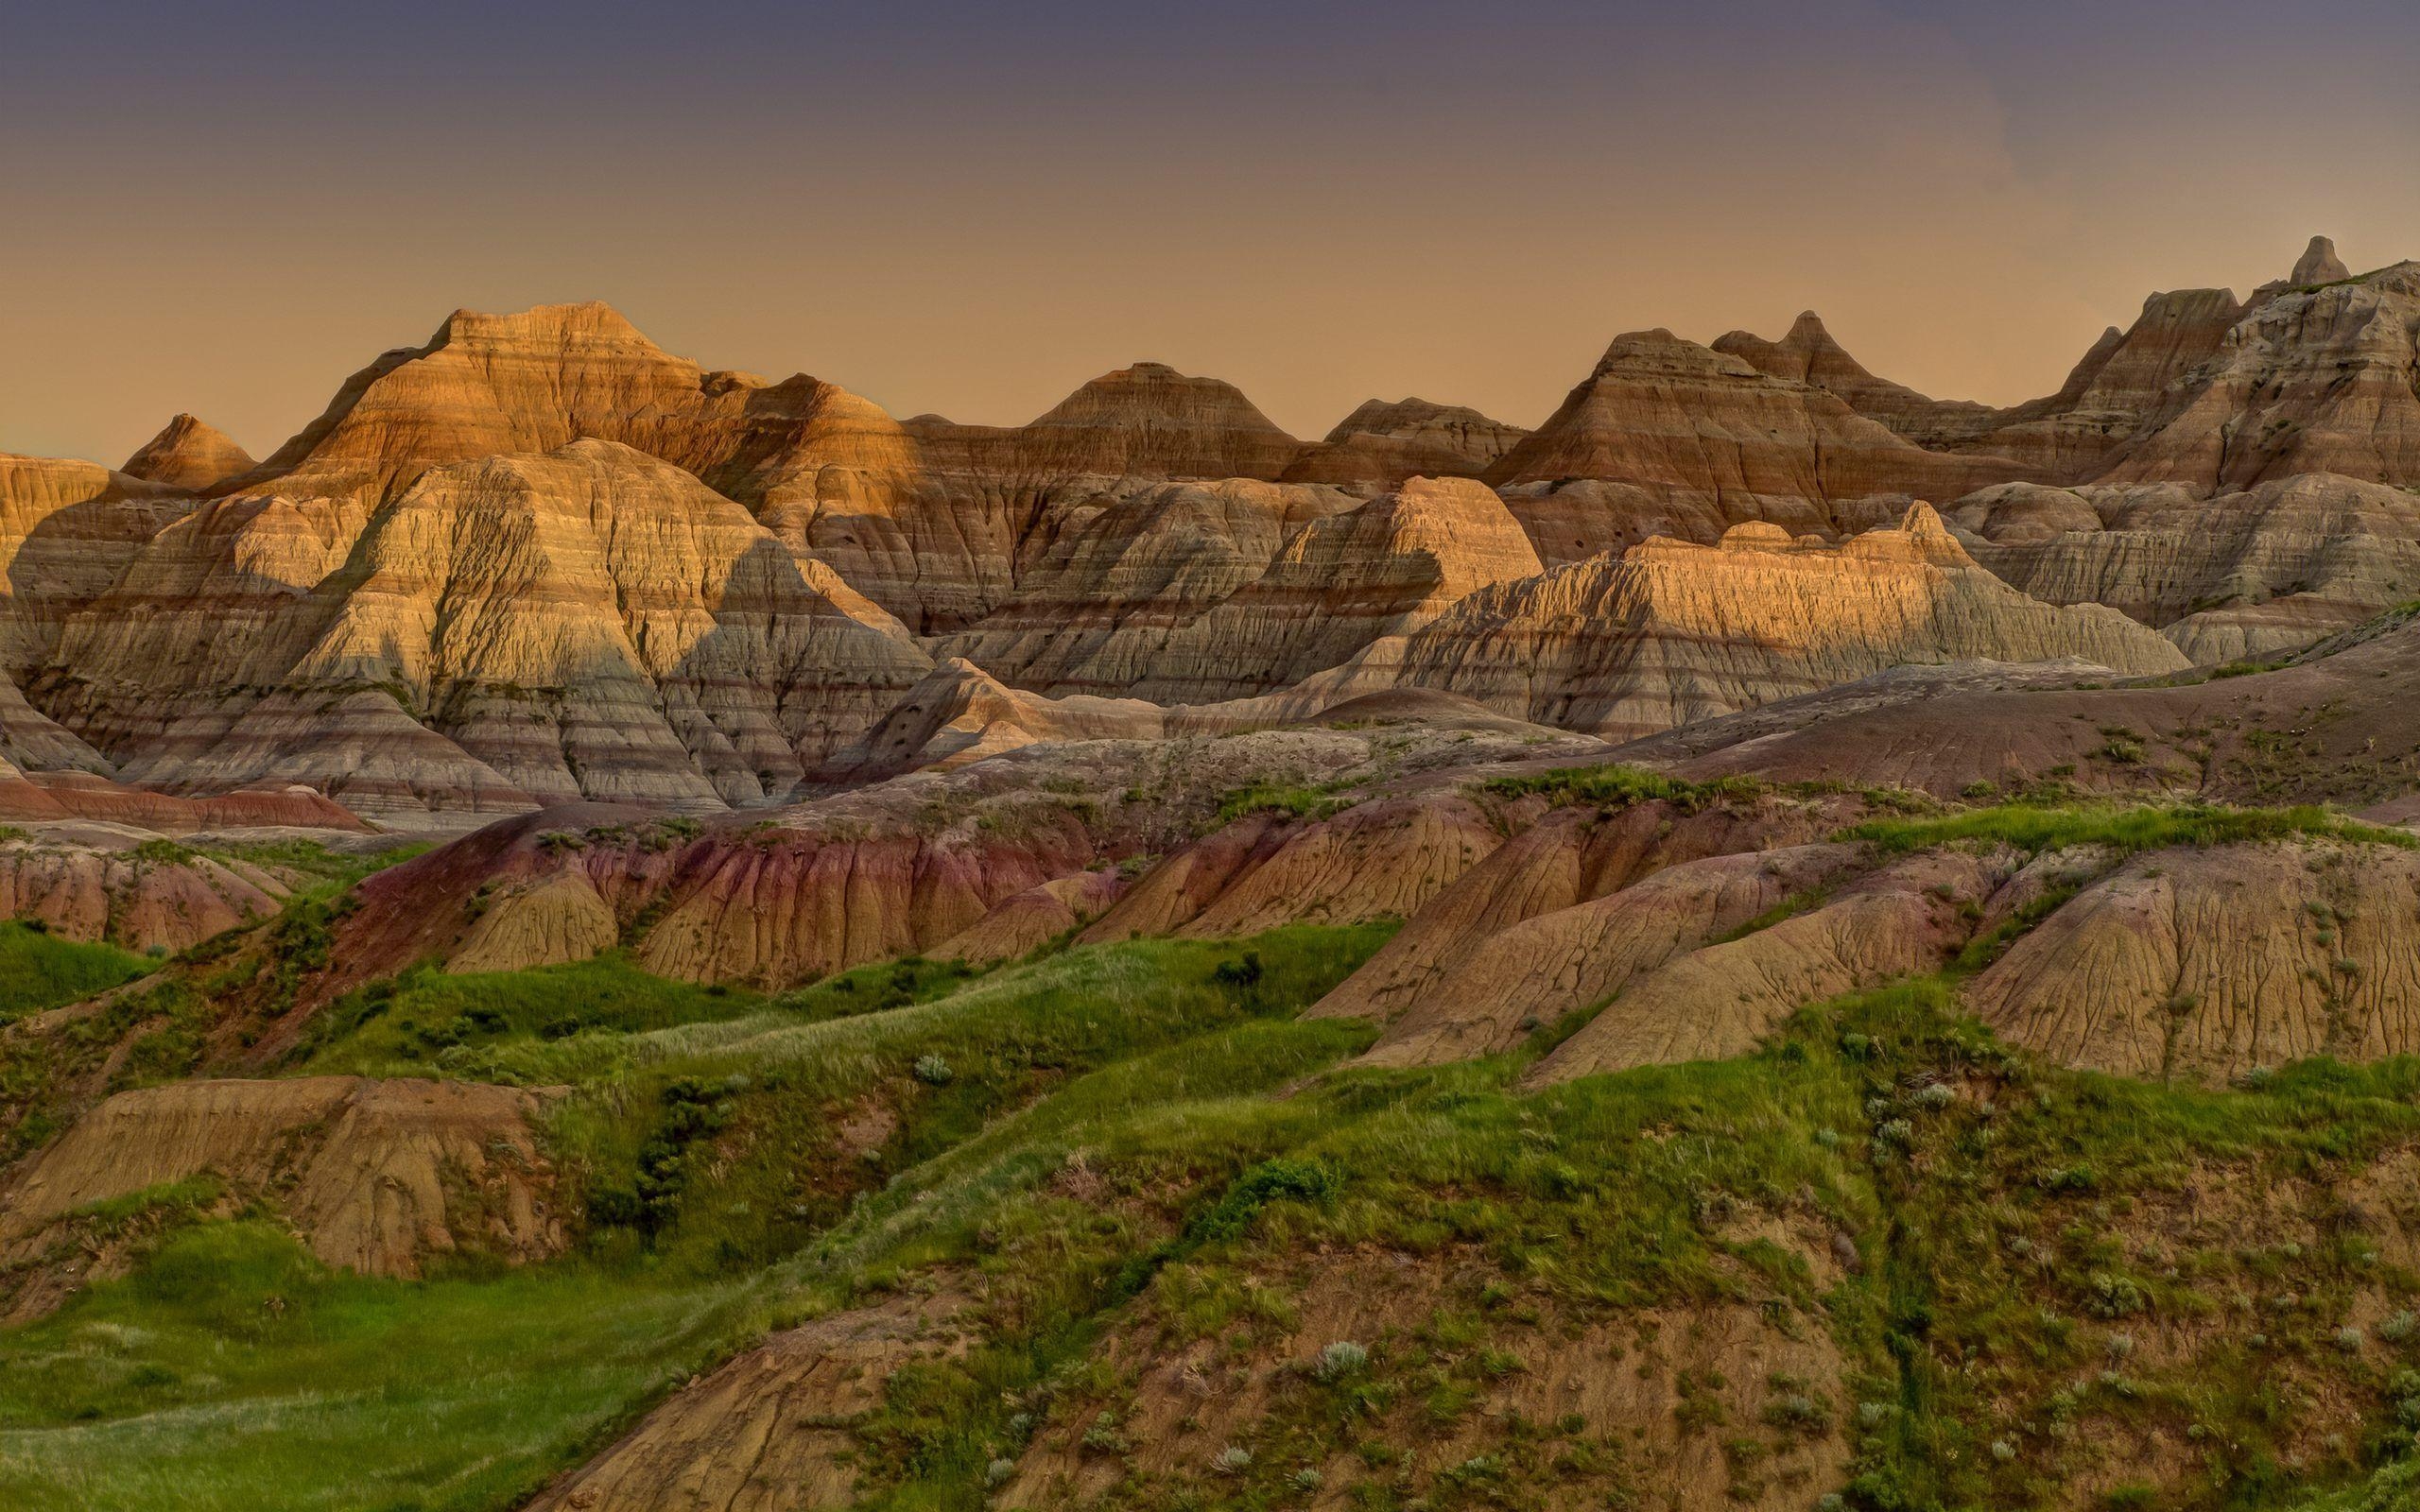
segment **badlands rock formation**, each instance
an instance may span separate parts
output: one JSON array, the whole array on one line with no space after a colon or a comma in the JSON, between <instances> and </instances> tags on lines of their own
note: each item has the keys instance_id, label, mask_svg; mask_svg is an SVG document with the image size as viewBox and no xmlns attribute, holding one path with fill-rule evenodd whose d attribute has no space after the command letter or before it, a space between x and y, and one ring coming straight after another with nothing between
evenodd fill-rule
<instances>
[{"instance_id":1,"label":"badlands rock formation","mask_svg":"<svg viewBox=\"0 0 2420 1512\"><path fill-rule=\"evenodd\" d=\"M258 464L237 442L190 414L180 413L124 464L121 470L127 475L188 492L198 492L252 470Z\"/></svg>"},{"instance_id":2,"label":"badlands rock formation","mask_svg":"<svg viewBox=\"0 0 2420 1512\"><path fill-rule=\"evenodd\" d=\"M2314 844L2152 851L2118 867L2014 943L1969 989L1970 1003L1999 1033L2057 1061L2134 1075L2210 1082L2318 1055L2366 1061L2420 1049L2419 854L2387 845Z\"/></svg>"},{"instance_id":3,"label":"badlands rock formation","mask_svg":"<svg viewBox=\"0 0 2420 1512\"><path fill-rule=\"evenodd\" d=\"M1045 692L1120 693L1160 703L1211 703L1276 692L1346 661L1373 640L1415 631L1480 588L1533 576L1541 566L1521 527L1492 490L1473 481L1413 479L1396 491L1345 511L1318 516L1294 527L1257 575L1198 611L1168 623L1180 609L1162 594L1146 602L1111 598L1123 614L1115 627L1070 625L1037 603L1021 604L949 646L958 654Z\"/></svg>"},{"instance_id":4,"label":"badlands rock formation","mask_svg":"<svg viewBox=\"0 0 2420 1512\"><path fill-rule=\"evenodd\" d=\"M2064 489L2012 483L1962 499L1950 518L1978 559L2013 586L2049 604L2100 603L2160 629L2196 663L2209 664L2293 651L2420 594L2420 493L2327 473L2307 473L2203 499L2175 484Z\"/></svg>"},{"instance_id":5,"label":"badlands rock formation","mask_svg":"<svg viewBox=\"0 0 2420 1512\"><path fill-rule=\"evenodd\" d=\"M1476 698L1503 716L1623 737L1747 709L1901 665L2077 658L2121 675L2171 672L2179 660L2092 607L2120 610L2198 664L2279 657L2404 601L2418 582L2420 274L2407 264L2355 277L2323 239L2247 301L2221 289L2161 294L2091 350L2056 394L2006 409L1928 399L1863 369L1810 314L1775 342L1735 332L1707 349L1655 330L1626 335L1535 434L1429 401L1369 402L1306 447L1228 384L1144 362L1099 376L1021 427L898 420L828 382L710 370L665 352L602 304L451 316L427 342L386 353L345 383L322 415L262 463L185 415L114 472L89 464L0 457L0 755L25 774L80 770L188 796L298 783L389 820L441 825L574 798L738 807L1067 736L1146 739L1295 718L1368 693L1418 689ZM1914 496L1939 503L1973 560L1927 527L1893 531Z\"/></svg>"},{"instance_id":6,"label":"badlands rock formation","mask_svg":"<svg viewBox=\"0 0 2420 1512\"><path fill-rule=\"evenodd\" d=\"M528 1505L528 1512L652 1512L673 1506L728 1509L799 1509L847 1504L857 1486L856 1424L881 1404L885 1383L899 1370L962 1352L967 1340L950 1321L960 1301L910 1296L827 1314L773 1337L676 1395L597 1457L554 1485Z\"/></svg>"},{"instance_id":7,"label":"badlands rock formation","mask_svg":"<svg viewBox=\"0 0 2420 1512\"><path fill-rule=\"evenodd\" d=\"M1760 371L1818 388L1844 402L1851 409L1922 446L1941 450L1979 434L1993 412L1986 405L1965 401L1937 401L1870 372L1842 348L1814 311L1804 311L1780 341L1767 341L1742 330L1729 333L1711 343L1713 351L1742 360Z\"/></svg>"},{"instance_id":8,"label":"badlands rock formation","mask_svg":"<svg viewBox=\"0 0 2420 1512\"><path fill-rule=\"evenodd\" d=\"M1735 520L1773 520L1794 532L1830 527L1833 505L1885 493L1948 499L1988 483L2020 475L2014 464L1996 458L1951 456L1927 452L1855 411L1840 398L1796 379L1765 373L1740 359L1683 340L1661 329L1618 335L1590 376L1538 430L1512 449L1485 476L1502 486L1576 477L1611 479L1716 502Z\"/></svg>"},{"instance_id":9,"label":"badlands rock formation","mask_svg":"<svg viewBox=\"0 0 2420 1512\"><path fill-rule=\"evenodd\" d=\"M1286 480L1382 488L1397 486L1413 477L1479 476L1529 432L1491 419L1470 408L1409 398L1397 402L1367 401L1345 418L1318 445L1305 449L1285 472Z\"/></svg>"},{"instance_id":10,"label":"badlands rock formation","mask_svg":"<svg viewBox=\"0 0 2420 1512\"><path fill-rule=\"evenodd\" d=\"M2327 801L2357 810L2388 802L2387 816L2406 817L2420 766L2420 628L2402 613L2363 631L2322 643L2281 670L2202 680L2115 686L2091 668L1975 666L1946 669L1939 679L1893 674L1624 747L1624 756L1676 764L1672 769L1696 779L1748 774L1777 780L1906 786L1954 799L1981 783L2019 791L2046 780L2118 793L2178 792L2242 802Z\"/></svg>"},{"instance_id":11,"label":"badlands rock formation","mask_svg":"<svg viewBox=\"0 0 2420 1512\"><path fill-rule=\"evenodd\" d=\"M17 832L0 839L0 918L37 920L49 932L73 940L106 940L138 951L178 952L226 931L274 915L291 893L293 879L278 869L235 856L224 857L161 844L131 826L79 822Z\"/></svg>"},{"instance_id":12,"label":"badlands rock formation","mask_svg":"<svg viewBox=\"0 0 2420 1512\"><path fill-rule=\"evenodd\" d=\"M61 661L83 670L53 692L57 705L87 737L126 758L125 776L178 790L300 778L366 812L525 806L537 799L634 797L713 808L786 791L925 673L929 663L896 623L845 588L822 563L798 557L737 506L679 470L614 442L582 439L546 456L504 456L436 469L346 537L348 512L236 499L211 506L171 527L63 636ZM223 576L244 580L242 609L214 613L208 587Z\"/></svg>"},{"instance_id":13,"label":"badlands rock formation","mask_svg":"<svg viewBox=\"0 0 2420 1512\"><path fill-rule=\"evenodd\" d=\"M1838 546L1790 538L1774 524L1737 525L1714 548L1661 540L1469 595L1422 631L1374 644L1337 677L1342 687L1406 685L1461 693L1509 714L1616 739L1634 737L1871 675L1909 662L1971 660L2033 661L2075 657L2139 675L2183 668L2187 658L2154 633L2099 605L2055 610L2017 593L1975 564L1928 507L1915 505L1897 527L1868 532Z\"/></svg>"},{"instance_id":14,"label":"badlands rock formation","mask_svg":"<svg viewBox=\"0 0 2420 1512\"><path fill-rule=\"evenodd\" d=\"M2376 482L2407 483L2420 476L2420 264L2404 263L2360 277L2283 291L2256 305L2229 329L2197 384L2171 391L2145 429L2120 449L2105 475L2116 481L2176 481L2204 491L2241 488L2298 472L2327 472Z\"/></svg>"}]
</instances>

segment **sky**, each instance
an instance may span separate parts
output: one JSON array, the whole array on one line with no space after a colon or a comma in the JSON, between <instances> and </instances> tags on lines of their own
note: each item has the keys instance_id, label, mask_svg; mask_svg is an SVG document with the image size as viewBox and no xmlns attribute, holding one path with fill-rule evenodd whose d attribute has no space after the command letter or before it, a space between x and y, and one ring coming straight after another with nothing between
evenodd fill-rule
<instances>
[{"instance_id":1,"label":"sky","mask_svg":"<svg viewBox=\"0 0 2420 1512\"><path fill-rule=\"evenodd\" d=\"M1933 394L2007 404L2050 390L2105 325L2129 322L2150 291L2282 277L2311 233L2329 233L2357 270L2420 252L2420 8L2407 1L1698 0L1690 6L1558 3L775 4L325 4L0 0L0 450L120 461L178 410L195 412L265 456L378 352L424 341L450 311L603 298L667 350L715 368L816 374L908 413L1004 424L1028 420L1096 373L1144 359L1229 379L1295 434L1318 436L1364 398L1417 395L1534 425L1620 332L1656 325L1703 341L1737 327L1774 336L1809 307L1869 369Z\"/></svg>"}]
</instances>

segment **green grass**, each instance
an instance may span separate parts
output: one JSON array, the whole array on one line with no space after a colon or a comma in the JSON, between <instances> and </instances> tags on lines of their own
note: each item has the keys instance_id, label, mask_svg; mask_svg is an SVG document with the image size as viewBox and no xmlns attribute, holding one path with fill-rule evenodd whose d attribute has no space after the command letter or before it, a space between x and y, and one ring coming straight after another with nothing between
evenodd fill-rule
<instances>
[{"instance_id":1,"label":"green grass","mask_svg":"<svg viewBox=\"0 0 2420 1512\"><path fill-rule=\"evenodd\" d=\"M199 849L202 853L224 860L236 861L282 871L299 880L299 895L325 899L343 892L367 876L417 856L432 849L428 841L412 841L365 852L334 850L319 842L302 839L285 839L274 841L215 841Z\"/></svg>"},{"instance_id":2,"label":"green grass","mask_svg":"<svg viewBox=\"0 0 2420 1512\"><path fill-rule=\"evenodd\" d=\"M2171 1502L2203 1510L2408 1506L2410 1433L2396 1438L2394 1370L2420 1367L2420 1337L2354 1358L2329 1342L2348 1319L2420 1303L2420 1278L2372 1255L2374 1228L2331 1220L2292 1258L2253 1233L2211 1252L2150 1256L2119 1231L2154 1196L2192 1190L2307 1191L2319 1216L2378 1158L2420 1141L2420 1061L2298 1064L2240 1091L2165 1087L2039 1066L1962 1014L1953 972L1805 1008L1755 1054L1519 1090L1544 1047L1414 1071L1340 1066L1375 1030L1298 1014L1388 937L1369 926L1081 947L977 976L925 961L873 966L770 1002L654 981L618 959L495 977L408 977L378 1011L331 1022L308 1064L576 1083L552 1129L556 1158L599 1220L573 1258L520 1273L454 1271L416 1284L330 1275L257 1220L179 1228L148 1263L34 1325L0 1330L0 1505L503 1509L685 1374L766 1328L933 1276L980 1295L968 1351L901 1370L857 1436L868 1507L977 1512L987 1466L1042 1425L1060 1432L1132 1405L1111 1341L1171 1349L1203 1339L1238 1360L1281 1335L1296 1278L1348 1257L1385 1253L1451 1280L1413 1341L1374 1349L1348 1384L1281 1374L1250 1427L1252 1464L1142 1504L1266 1509L1298 1504L1294 1468L1356 1462L1360 1444L1452 1442L1488 1468L1421 1491L1436 1508L1508 1505L1553 1485L1617 1501L1599 1446L1478 1404L1546 1333L1652 1309L1750 1308L1776 1328L1829 1336L1847 1365L1840 1393L1733 1433L1785 1434L1799 1419L1844 1424L1855 1512L2037 1506L2069 1489L2068 1449L2152 1426L2195 1455ZM1882 847L1969 840L2145 846L2362 832L2315 809L2246 819L2234 810L2001 807L1860 829ZM2355 1402L2378 1431L2294 1472L2280 1467L2310 1408L2278 1373L2311 1383L2308 1401ZM2216 1323L2219 1342L2199 1361L2112 1366L2114 1332ZM1742 1219L1785 1212L1853 1242L1857 1266L1828 1280L1796 1248L1752 1236ZM1374 1470L1349 1504L1400 1510L1412 1497ZM2235 1300L2291 1288L2296 1309L2253 1314Z\"/></svg>"},{"instance_id":3,"label":"green grass","mask_svg":"<svg viewBox=\"0 0 2420 1512\"><path fill-rule=\"evenodd\" d=\"M1256 782L1222 794L1216 815L1216 823L1222 826L1253 814L1272 814L1313 820L1322 819L1352 806L1357 799L1337 795L1353 784L1342 782L1316 786L1291 785L1264 782Z\"/></svg>"},{"instance_id":4,"label":"green grass","mask_svg":"<svg viewBox=\"0 0 2420 1512\"><path fill-rule=\"evenodd\" d=\"M1685 781L1620 763L1596 765L1556 768L1541 773L1493 778L1480 784L1482 790L1502 798L1543 797L1555 805L1588 803L1624 805L1651 800L1669 801L1692 812L1725 800L1751 798L1765 790L1766 784L1753 778L1736 777L1703 782Z\"/></svg>"},{"instance_id":5,"label":"green grass","mask_svg":"<svg viewBox=\"0 0 2420 1512\"><path fill-rule=\"evenodd\" d=\"M2125 853L2181 846L2202 847L2311 836L2413 848L2420 840L2407 832L2365 824L2320 807L2241 808L2206 804L2028 803L2014 802L1934 816L1893 817L1870 821L1844 832L1842 838L1866 841L1896 854L1963 841L2001 842L2032 853L2071 846L2099 846Z\"/></svg>"},{"instance_id":6,"label":"green grass","mask_svg":"<svg viewBox=\"0 0 2420 1512\"><path fill-rule=\"evenodd\" d=\"M749 1021L574 1035L619 1040L628 1052L567 1116L561 1153L575 1168L605 1158L623 1134L658 1139L664 1109L726 1104L723 1122L702 1136L722 1159L677 1173L670 1221L644 1246L626 1225L574 1259L520 1272L443 1274L419 1284L329 1274L264 1223L214 1223L180 1230L132 1278L96 1287L48 1320L0 1332L0 1504L36 1508L506 1508L677 1381L780 1320L807 1314L931 1254L937 1228L955 1254L1009 1198L1030 1194L1068 1152L1132 1117L1168 1130L1224 1126L1225 1111L1196 1125L1187 1109L1274 1105L1267 1094L1367 1043L1367 1025L1293 1022L1292 1014L1375 949L1387 928L1287 930L1243 942L1143 942L1086 949L968 983L935 1000L822 1021L758 1005ZM862 1202L816 1215L842 1226L815 1240L836 1262L738 1274L721 1244L812 1238L816 1224L784 1211L779 1233L731 1211L803 1176L805 1150L829 1140L831 1104L873 1092L905 1097L897 1136L902 1179L884 1188L879 1168L851 1174ZM470 978L412 985L524 1012L558 990ZM1048 1283L1073 1308L1081 1266L1050 1263ZM952 1062L945 1087L917 1081L911 1067L929 1054ZM1077 1251L1122 1260L1121 1247L1094 1234ZM743 1087L707 1076L732 1063L753 1067Z\"/></svg>"},{"instance_id":7,"label":"green grass","mask_svg":"<svg viewBox=\"0 0 2420 1512\"><path fill-rule=\"evenodd\" d=\"M783 1257L838 1218L860 1194L976 1139L992 1123L1098 1071L1255 1020L1288 1017L1323 994L1385 941L1391 925L1340 928L1294 926L1238 942L1141 940L1078 949L983 976L932 1000L843 1018L809 1019L779 1009L626 1037L617 1045L619 1069L562 1110L556 1127L565 1160L586 1175L602 1225L600 1246L638 1246L675 1268L725 1270ZM497 1068L528 1076L538 1068L518 1063ZM842 1129L863 1129L850 1148Z\"/></svg>"},{"instance_id":8,"label":"green grass","mask_svg":"<svg viewBox=\"0 0 2420 1512\"><path fill-rule=\"evenodd\" d=\"M739 1342L749 1322L747 1292L740 1286L670 1288L578 1267L413 1283L330 1273L270 1225L238 1221L188 1229L174 1237L137 1277L104 1284L53 1318L0 1333L0 1503L24 1512L296 1507L462 1509L514 1506L558 1465L567 1446L594 1439L640 1399Z\"/></svg>"},{"instance_id":9,"label":"green grass","mask_svg":"<svg viewBox=\"0 0 2420 1512\"><path fill-rule=\"evenodd\" d=\"M740 1017L764 1008L763 996L748 990L669 980L642 971L617 951L583 961L510 972L451 974L422 969L357 990L321 1012L313 1022L292 1063L307 1073L395 1075L454 1074L474 1064L495 1080L510 1047L549 1044L585 1035L629 1036L683 1024Z\"/></svg>"},{"instance_id":10,"label":"green grass","mask_svg":"<svg viewBox=\"0 0 2420 1512\"><path fill-rule=\"evenodd\" d=\"M78 1001L142 975L152 963L115 945L69 941L24 921L0 922L0 1023L42 1010Z\"/></svg>"}]
</instances>

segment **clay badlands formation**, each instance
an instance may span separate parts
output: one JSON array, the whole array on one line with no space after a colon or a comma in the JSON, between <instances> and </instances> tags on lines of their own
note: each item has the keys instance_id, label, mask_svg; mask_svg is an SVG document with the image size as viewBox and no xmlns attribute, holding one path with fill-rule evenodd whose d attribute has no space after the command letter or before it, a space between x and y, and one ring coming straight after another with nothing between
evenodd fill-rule
<instances>
[{"instance_id":1,"label":"clay badlands formation","mask_svg":"<svg viewBox=\"0 0 2420 1512\"><path fill-rule=\"evenodd\" d=\"M1866 370L1810 312L1777 337L1624 333L1534 430L1427 398L1370 399L1316 441L1288 436L1231 384L1144 361L1097 377L1022 427L897 418L829 381L700 369L597 303L455 316L340 382L324 413L264 458L183 414L121 465L0 456L0 1503L343 1507L1533 1507L2404 1506L2420 1480L2420 263L2355 273L2319 238L2281 280L2152 295L2045 397L2006 408L1930 398Z\"/></svg>"}]
</instances>

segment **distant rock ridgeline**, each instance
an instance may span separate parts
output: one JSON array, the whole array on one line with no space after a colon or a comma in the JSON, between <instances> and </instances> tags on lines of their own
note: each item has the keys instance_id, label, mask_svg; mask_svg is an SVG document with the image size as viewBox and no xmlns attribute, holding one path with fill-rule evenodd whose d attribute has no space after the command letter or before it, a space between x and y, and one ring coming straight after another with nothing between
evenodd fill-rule
<instances>
[{"instance_id":1,"label":"distant rock ridgeline","mask_svg":"<svg viewBox=\"0 0 2420 1512\"><path fill-rule=\"evenodd\" d=\"M1657 330L1626 334L1535 432L1428 400L1369 401L1315 443L1290 438L1231 385L1144 362L1098 377L1024 427L899 420L829 382L711 370L665 352L601 303L451 316L426 343L388 352L346 381L321 416L261 462L194 416L181 414L122 467L0 456L0 756L31 772L78 770L185 795L302 782L372 814L494 813L579 797L708 808L763 803L883 766L867 743L938 664L961 660L1000 691L959 709L968 738L917 735L913 749L983 750L992 714L1014 730L1085 728L1089 716L1002 702L1035 696L1206 708L1266 698L1295 714L1362 693L1422 689L1471 697L1501 716L1628 735L1739 711L1900 664L2068 658L2127 673L2291 651L2420 590L2419 266L2353 276L2324 240L2246 301L2221 289L2153 295L2132 326L2103 335L2055 394L2004 409L1929 398L1870 373L1808 313L1777 341L1735 332L1705 347Z\"/></svg>"}]
</instances>

